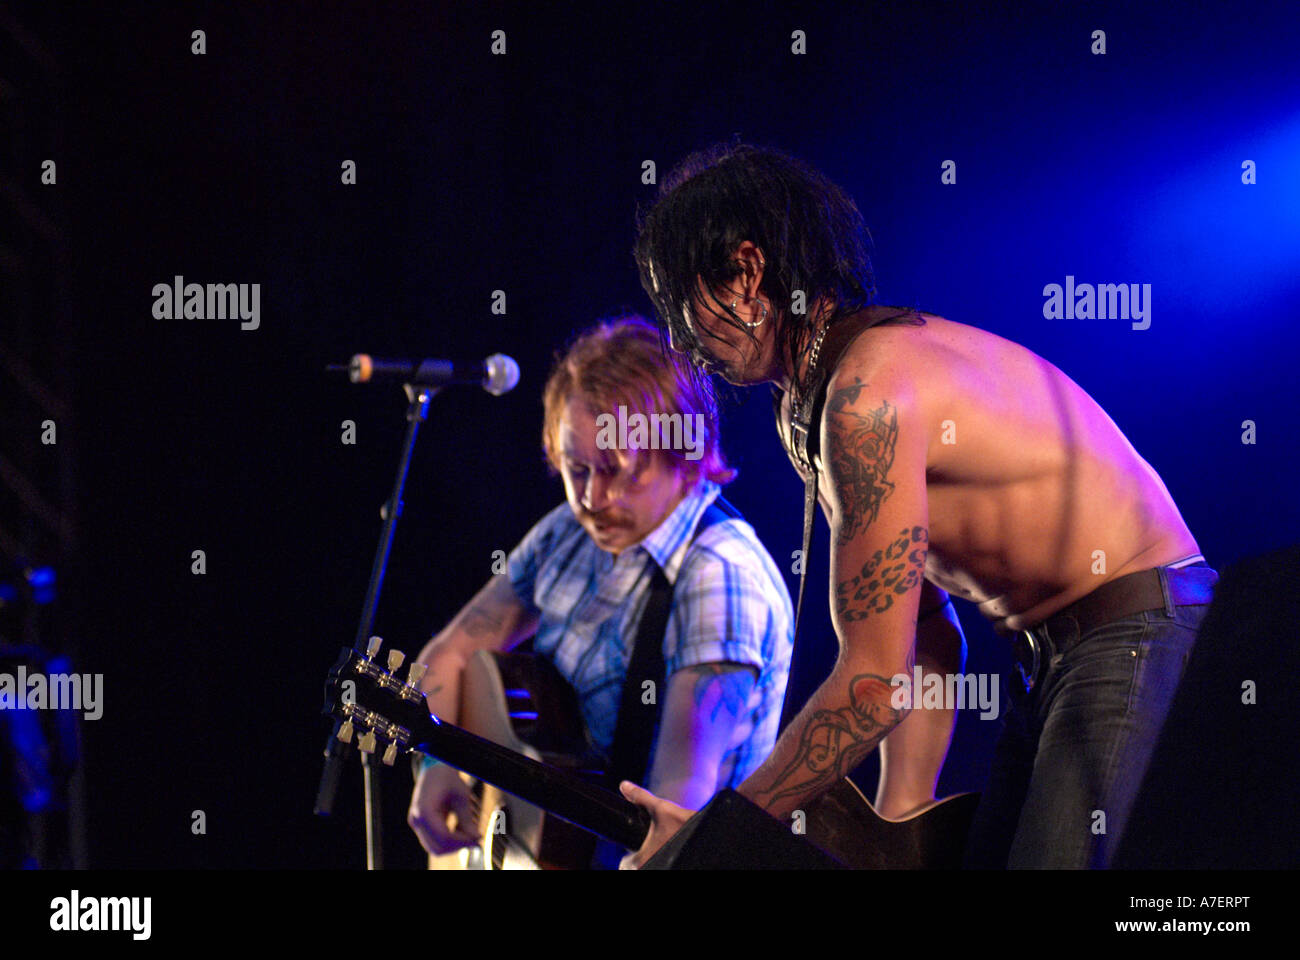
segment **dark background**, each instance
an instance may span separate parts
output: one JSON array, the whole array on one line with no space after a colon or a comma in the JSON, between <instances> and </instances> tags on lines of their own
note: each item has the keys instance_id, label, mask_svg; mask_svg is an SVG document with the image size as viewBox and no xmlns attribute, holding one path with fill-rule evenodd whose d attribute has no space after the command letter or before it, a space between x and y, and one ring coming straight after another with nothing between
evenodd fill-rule
<instances>
[{"instance_id":1,"label":"dark background","mask_svg":"<svg viewBox=\"0 0 1300 960\"><path fill-rule=\"evenodd\" d=\"M640 175L646 159L663 174L688 151L736 134L804 157L851 192L873 233L880 295L1016 339L1055 363L1098 399L1165 481L1214 566L1300 539L1294 484L1296 296L1300 291L1300 40L1294 4L1054 4L1012 9L913 4L791 5L751 2L715 5L215 3L10 6L54 71L33 68L31 47L6 40L14 139L5 149L12 180L50 210L68 283L57 292L69 335L17 344L37 363L68 355L74 399L58 435L76 453L77 548L61 572L62 643L81 670L105 674L105 715L85 726L89 861L93 867L358 867L362 862L359 769L350 768L333 822L310 816L327 724L319 714L323 678L339 647L352 641L404 424L400 390L352 387L321 372L355 352L474 358L502 350L520 361L521 386L501 399L463 388L436 397L417 452L376 631L412 654L489 576L492 550L508 550L563 493L542 465L540 391L552 355L572 333L616 309L649 310L631 262L635 210L655 197ZM723 441L741 477L727 490L785 570L801 536L801 488L776 440L766 388L732 396ZM261 329L241 332L238 321L154 320L152 287L179 274L188 282L261 283ZM1151 329L1116 320L1043 320L1043 287L1070 274L1080 282L1152 283ZM791 695L805 698L831 664L823 524ZM960 724L940 792L981 788L997 727L968 712ZM410 779L400 764L387 789L390 866L420 866L421 851L402 821ZM1006 668L1006 653L972 608L963 608L972 672ZM3 297L41 297L37 279L7 275ZM39 186L40 161L57 159L58 186ZM489 55L494 29L507 31L507 55ZM1107 55L1089 53L1093 29L1107 31ZM957 161L957 185L940 184L940 163ZM1240 184L1244 159L1258 163L1258 185ZM793 29L807 32L807 55L790 54ZM192 550L206 551L207 575L190 574ZM340 184L342 161L356 161L357 185ZM193 29L206 31L207 54L190 54ZM191 835L193 810L206 811L207 835ZM507 291L507 315L489 311L495 289ZM339 442L346 419L357 422L357 445ZM1245 419L1257 422L1258 443L1240 442ZM13 248L36 242L16 223Z\"/></svg>"}]
</instances>

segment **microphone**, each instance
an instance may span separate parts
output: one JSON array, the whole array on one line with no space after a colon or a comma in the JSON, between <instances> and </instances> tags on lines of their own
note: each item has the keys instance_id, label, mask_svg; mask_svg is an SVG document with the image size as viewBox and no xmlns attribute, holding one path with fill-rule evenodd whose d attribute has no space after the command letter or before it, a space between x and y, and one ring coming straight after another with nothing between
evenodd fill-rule
<instances>
[{"instance_id":1,"label":"microphone","mask_svg":"<svg viewBox=\"0 0 1300 960\"><path fill-rule=\"evenodd\" d=\"M493 395L499 396L513 389L519 382L519 367L515 360L503 354L498 353L476 362L468 362L437 359L412 360L406 359L383 359L364 354L354 355L346 366L335 364L327 366L327 372L347 371L351 383L365 383L385 380L418 386L441 386L457 384L477 384Z\"/></svg>"}]
</instances>

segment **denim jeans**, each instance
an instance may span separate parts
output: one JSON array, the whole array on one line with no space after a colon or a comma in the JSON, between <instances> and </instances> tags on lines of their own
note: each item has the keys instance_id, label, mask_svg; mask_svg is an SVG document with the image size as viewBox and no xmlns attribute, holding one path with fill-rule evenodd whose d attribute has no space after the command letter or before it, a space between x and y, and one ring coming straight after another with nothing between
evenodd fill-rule
<instances>
[{"instance_id":1,"label":"denim jeans","mask_svg":"<svg viewBox=\"0 0 1300 960\"><path fill-rule=\"evenodd\" d=\"M1110 865L1208 606L1175 606L1168 601L1167 570L1159 570L1166 600L1163 608L1116 619L1079 636L1077 625L1042 639L1038 671L1030 691L1016 679L1009 684L1012 701L966 851L967 868L1096 868Z\"/></svg>"}]
</instances>

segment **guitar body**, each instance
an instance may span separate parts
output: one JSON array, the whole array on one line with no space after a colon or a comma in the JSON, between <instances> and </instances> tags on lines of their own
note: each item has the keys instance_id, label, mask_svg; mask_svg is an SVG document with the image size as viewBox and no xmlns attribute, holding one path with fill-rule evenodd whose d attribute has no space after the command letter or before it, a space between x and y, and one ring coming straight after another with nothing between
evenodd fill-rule
<instances>
[{"instance_id":1,"label":"guitar body","mask_svg":"<svg viewBox=\"0 0 1300 960\"><path fill-rule=\"evenodd\" d=\"M967 835L979 801L978 793L962 793L937 801L903 820L888 820L879 815L854 783L846 778L839 782L808 807L806 828L808 839L848 867L859 869L956 869L960 867Z\"/></svg>"},{"instance_id":2,"label":"guitar body","mask_svg":"<svg viewBox=\"0 0 1300 960\"><path fill-rule=\"evenodd\" d=\"M539 762L597 779L602 771L583 762L592 754L575 693L549 661L532 654L506 654L480 651L473 656L462 674L460 728ZM595 849L595 836L489 784L462 773L480 810L474 831L482 838L480 845L443 856L429 856L429 869L587 869Z\"/></svg>"}]
</instances>

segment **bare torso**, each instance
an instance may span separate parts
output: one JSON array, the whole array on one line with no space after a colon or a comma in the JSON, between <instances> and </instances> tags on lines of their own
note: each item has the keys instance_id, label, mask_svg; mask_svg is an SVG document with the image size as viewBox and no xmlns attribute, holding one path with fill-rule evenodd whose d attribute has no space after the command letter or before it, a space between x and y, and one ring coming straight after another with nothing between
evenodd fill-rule
<instances>
[{"instance_id":1,"label":"bare torso","mask_svg":"<svg viewBox=\"0 0 1300 960\"><path fill-rule=\"evenodd\" d=\"M1063 372L1022 346L976 328L923 313L927 324L872 327L859 336L847 352L903 373L916 385L921 423L929 438L926 477L929 524L927 579L956 596L973 601L1000 631L1030 627L1111 579L1197 554L1198 547L1161 479L1140 456L1101 407Z\"/></svg>"}]
</instances>

